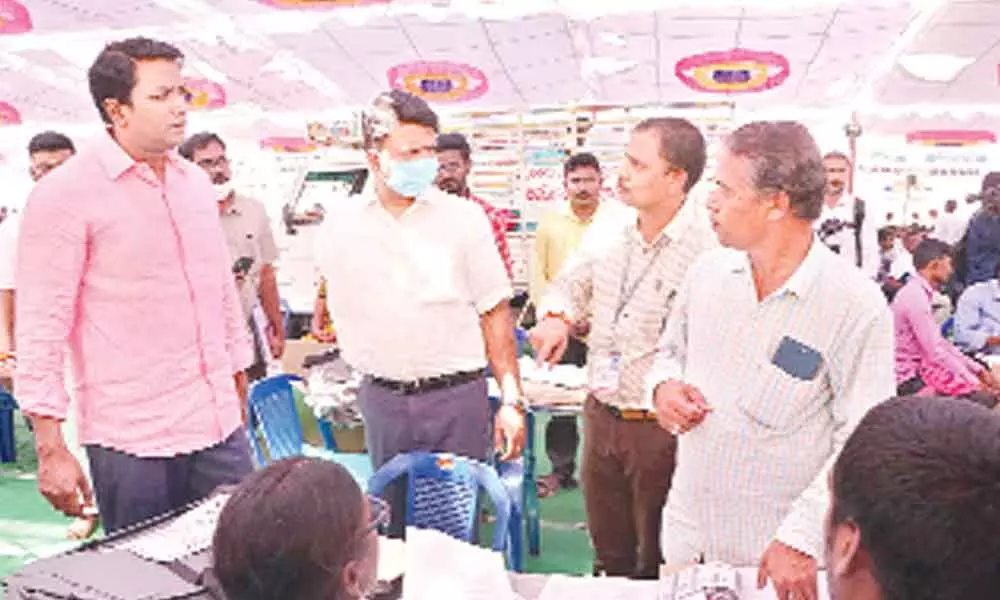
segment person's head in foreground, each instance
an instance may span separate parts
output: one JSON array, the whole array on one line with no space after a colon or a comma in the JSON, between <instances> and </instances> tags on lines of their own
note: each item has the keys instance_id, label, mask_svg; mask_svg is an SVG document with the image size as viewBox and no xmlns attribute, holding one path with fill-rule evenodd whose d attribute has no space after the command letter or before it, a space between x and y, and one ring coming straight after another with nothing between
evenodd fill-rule
<instances>
[{"instance_id":1,"label":"person's head in foreground","mask_svg":"<svg viewBox=\"0 0 1000 600\"><path fill-rule=\"evenodd\" d=\"M708 203L712 224L724 246L751 252L766 245L780 243L792 234L803 236L811 235L812 222L821 215L827 183L827 176L819 149L805 125L792 121L751 122L740 127L727 138L720 154L715 177L716 189L711 193Z\"/></svg>"},{"instance_id":2,"label":"person's head in foreground","mask_svg":"<svg viewBox=\"0 0 1000 600\"><path fill-rule=\"evenodd\" d=\"M849 438L837 460L831 476L831 506L827 524L826 563L832 600L994 600L1000 596L1000 415L974 403L934 397L894 398L872 409Z\"/></svg>"},{"instance_id":3,"label":"person's head in foreground","mask_svg":"<svg viewBox=\"0 0 1000 600\"><path fill-rule=\"evenodd\" d=\"M29 141L28 150L30 162L30 177L36 182L74 155L76 150L72 140L63 134L53 131L47 131L36 135Z\"/></svg>"},{"instance_id":4,"label":"person's head in foreground","mask_svg":"<svg viewBox=\"0 0 1000 600\"><path fill-rule=\"evenodd\" d=\"M293 458L276 462L246 478L229 499L220 516L213 543L214 571L228 600L353 600L367 597L376 585L378 555L378 528L387 522L388 508L379 500L364 495L350 473L342 465L317 459Z\"/></svg>"},{"instance_id":5,"label":"person's head in foreground","mask_svg":"<svg viewBox=\"0 0 1000 600\"><path fill-rule=\"evenodd\" d=\"M423 99L401 90L393 90L378 96L364 112L362 118L363 143L371 171L375 174L376 188L383 199L386 194L404 198L416 198L432 187L437 177L439 168L437 135L439 130L438 117Z\"/></svg>"},{"instance_id":6,"label":"person's head in foreground","mask_svg":"<svg viewBox=\"0 0 1000 600\"><path fill-rule=\"evenodd\" d=\"M122 147L136 159L156 158L184 141L189 93L185 87L181 71L183 56L179 49L165 42L139 37L108 43L87 72L91 96L106 127Z\"/></svg>"}]
</instances>

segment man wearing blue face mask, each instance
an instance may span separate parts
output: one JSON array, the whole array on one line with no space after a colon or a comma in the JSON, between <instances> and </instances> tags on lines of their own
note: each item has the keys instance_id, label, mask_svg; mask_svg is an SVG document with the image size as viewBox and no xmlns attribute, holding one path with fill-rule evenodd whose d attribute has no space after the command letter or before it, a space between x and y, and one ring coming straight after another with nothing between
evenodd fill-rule
<instances>
[{"instance_id":1,"label":"man wearing blue face mask","mask_svg":"<svg viewBox=\"0 0 1000 600\"><path fill-rule=\"evenodd\" d=\"M368 450L376 469L399 453L414 451L450 452L482 460L490 455L495 442L503 460L519 456L524 442L524 413L509 300L513 291L495 245L489 223L480 206L437 189L433 184L439 170L436 152L438 117L422 99L397 89L379 96L362 114L362 131L372 182L364 193L329 207L317 257L322 276L328 283L326 301L345 360L365 375L358 397L365 421ZM389 489L388 498L393 507L390 535L401 537L405 520L405 489ZM502 404L494 418L488 398L485 371L487 360L502 391Z\"/></svg>"}]
</instances>

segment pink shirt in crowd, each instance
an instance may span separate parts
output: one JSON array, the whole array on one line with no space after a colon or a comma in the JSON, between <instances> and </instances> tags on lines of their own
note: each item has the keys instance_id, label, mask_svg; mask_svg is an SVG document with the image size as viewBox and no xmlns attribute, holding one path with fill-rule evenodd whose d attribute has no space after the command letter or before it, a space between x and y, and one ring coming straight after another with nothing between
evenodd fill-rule
<instances>
[{"instance_id":1,"label":"pink shirt in crowd","mask_svg":"<svg viewBox=\"0 0 1000 600\"><path fill-rule=\"evenodd\" d=\"M241 426L241 410L232 375L252 363L252 354L210 181L202 170L172 153L167 162L165 179L162 183L147 164L135 162L109 135L105 136L42 180L30 196L21 228L17 275L17 399L26 414L64 419L69 405L64 376L64 354L69 353L82 443L98 445L140 456L166 457L189 453L215 445Z\"/></svg>"},{"instance_id":2,"label":"pink shirt in crowd","mask_svg":"<svg viewBox=\"0 0 1000 600\"><path fill-rule=\"evenodd\" d=\"M917 376L922 365L929 365L949 372L961 379L978 386L978 365L963 354L941 334L940 328L933 316L932 301L933 290L929 282L918 273L914 272L895 297L891 306L894 317L896 345L896 380L898 385Z\"/></svg>"}]
</instances>

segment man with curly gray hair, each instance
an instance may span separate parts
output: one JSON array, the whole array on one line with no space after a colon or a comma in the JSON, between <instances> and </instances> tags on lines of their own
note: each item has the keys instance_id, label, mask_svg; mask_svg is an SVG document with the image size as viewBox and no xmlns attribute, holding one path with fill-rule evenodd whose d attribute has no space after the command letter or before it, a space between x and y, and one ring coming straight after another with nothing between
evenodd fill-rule
<instances>
[{"instance_id":1,"label":"man with curly gray hair","mask_svg":"<svg viewBox=\"0 0 1000 600\"><path fill-rule=\"evenodd\" d=\"M378 96L362 115L362 135L372 182L363 193L332 205L328 210L317 263L328 286L326 300L345 360L365 376L357 396L365 420L368 449L376 469L399 453L414 451L450 452L485 461L492 454L495 441L504 460L519 455L524 442L524 421L510 301L511 285L494 243L490 224L480 206L436 188L438 117L423 99L398 89ZM405 516L405 489L395 487L389 494L394 511L389 535L402 535ZM501 391L502 404L494 417L488 398L485 371L488 363Z\"/></svg>"},{"instance_id":2,"label":"man with curly gray hair","mask_svg":"<svg viewBox=\"0 0 1000 600\"><path fill-rule=\"evenodd\" d=\"M741 127L728 138L720 154L715 179L716 187L708 202L711 222L725 248L706 253L689 270L660 342L647 387L661 426L678 435L677 463L671 490L663 513L662 544L668 565L696 559L759 567L759 587L771 580L780 600L814 600L817 596L817 564L823 555L823 525L828 502L827 481L831 464L853 428L870 407L895 394L892 318L878 287L851 263L840 258L816 238L811 224L821 214L826 180L820 152L805 126L794 122L755 122Z\"/></svg>"}]
</instances>

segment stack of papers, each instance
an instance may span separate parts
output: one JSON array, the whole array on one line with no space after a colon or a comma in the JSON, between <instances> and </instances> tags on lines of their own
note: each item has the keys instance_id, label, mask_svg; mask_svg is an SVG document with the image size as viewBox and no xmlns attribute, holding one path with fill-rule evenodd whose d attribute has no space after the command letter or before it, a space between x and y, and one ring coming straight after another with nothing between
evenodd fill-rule
<instances>
[{"instance_id":1,"label":"stack of papers","mask_svg":"<svg viewBox=\"0 0 1000 600\"><path fill-rule=\"evenodd\" d=\"M503 554L466 543L434 530L407 528L406 537L406 565L403 592L403 600L520 600L512 588L505 566Z\"/></svg>"}]
</instances>

